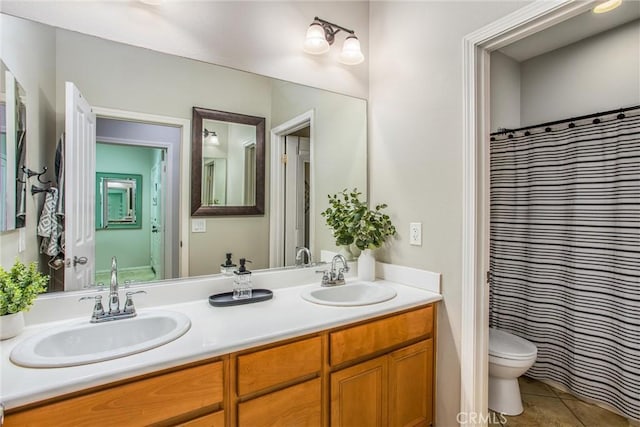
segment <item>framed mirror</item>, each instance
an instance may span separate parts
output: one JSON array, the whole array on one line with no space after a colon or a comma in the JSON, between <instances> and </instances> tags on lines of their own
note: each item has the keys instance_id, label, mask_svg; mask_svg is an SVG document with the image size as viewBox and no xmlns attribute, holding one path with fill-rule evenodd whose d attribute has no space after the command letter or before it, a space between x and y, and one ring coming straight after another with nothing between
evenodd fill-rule
<instances>
[{"instance_id":1,"label":"framed mirror","mask_svg":"<svg viewBox=\"0 0 640 427\"><path fill-rule=\"evenodd\" d=\"M265 118L202 108L193 107L192 136L191 201L191 215L196 216L241 215L264 215L265 181Z\"/></svg>"},{"instance_id":2,"label":"framed mirror","mask_svg":"<svg viewBox=\"0 0 640 427\"><path fill-rule=\"evenodd\" d=\"M141 228L142 208L142 175L96 172L96 229L114 229Z\"/></svg>"}]
</instances>

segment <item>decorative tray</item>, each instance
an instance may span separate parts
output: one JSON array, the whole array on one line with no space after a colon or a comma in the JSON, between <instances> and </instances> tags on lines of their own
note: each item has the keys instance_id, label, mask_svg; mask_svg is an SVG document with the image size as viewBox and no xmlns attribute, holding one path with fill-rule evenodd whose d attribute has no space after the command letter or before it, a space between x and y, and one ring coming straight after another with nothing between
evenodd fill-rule
<instances>
[{"instance_id":1,"label":"decorative tray","mask_svg":"<svg viewBox=\"0 0 640 427\"><path fill-rule=\"evenodd\" d=\"M238 299L233 299L233 292L229 292L217 294L209 296L209 304L216 307L233 306L254 303L268 300L273 298L273 291L266 289L252 289L252 298Z\"/></svg>"}]
</instances>

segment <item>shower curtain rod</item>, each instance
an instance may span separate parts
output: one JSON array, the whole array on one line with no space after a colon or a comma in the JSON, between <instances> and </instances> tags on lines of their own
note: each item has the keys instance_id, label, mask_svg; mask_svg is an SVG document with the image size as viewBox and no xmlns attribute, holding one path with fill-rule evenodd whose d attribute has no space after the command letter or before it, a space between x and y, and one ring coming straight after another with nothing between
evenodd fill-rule
<instances>
[{"instance_id":1,"label":"shower curtain rod","mask_svg":"<svg viewBox=\"0 0 640 427\"><path fill-rule=\"evenodd\" d=\"M624 112L640 108L640 104L632 107L623 108L581 116L549 122L515 129L500 129L497 131L490 134L490 136L494 136L516 132L530 129L537 128L546 127L563 123L570 122L592 118L615 113L624 113Z\"/></svg>"}]
</instances>

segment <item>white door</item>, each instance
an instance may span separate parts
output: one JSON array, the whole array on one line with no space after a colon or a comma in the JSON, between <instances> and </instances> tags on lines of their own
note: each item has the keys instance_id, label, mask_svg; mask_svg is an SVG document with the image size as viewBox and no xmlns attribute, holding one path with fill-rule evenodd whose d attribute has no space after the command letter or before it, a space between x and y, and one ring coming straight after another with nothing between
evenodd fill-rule
<instances>
[{"instance_id":1,"label":"white door","mask_svg":"<svg viewBox=\"0 0 640 427\"><path fill-rule=\"evenodd\" d=\"M310 161L309 157L310 147L309 138L293 136L285 136L285 143L286 160L285 169L285 210L284 243L284 266L295 265L295 257L298 247L308 247L308 231L309 171Z\"/></svg>"},{"instance_id":2,"label":"white door","mask_svg":"<svg viewBox=\"0 0 640 427\"><path fill-rule=\"evenodd\" d=\"M160 280L165 278L165 252L164 248L165 234L165 227L163 189L165 187L166 173L166 160L165 162L166 151L163 149L161 160L154 165L151 170L151 205L150 209L151 231L151 266L155 274L155 280Z\"/></svg>"},{"instance_id":3,"label":"white door","mask_svg":"<svg viewBox=\"0 0 640 427\"><path fill-rule=\"evenodd\" d=\"M78 290L93 283L95 275L95 163L96 137L96 117L89 104L74 84L70 82L66 82L65 92L66 96L65 123L65 241L65 290Z\"/></svg>"}]
</instances>

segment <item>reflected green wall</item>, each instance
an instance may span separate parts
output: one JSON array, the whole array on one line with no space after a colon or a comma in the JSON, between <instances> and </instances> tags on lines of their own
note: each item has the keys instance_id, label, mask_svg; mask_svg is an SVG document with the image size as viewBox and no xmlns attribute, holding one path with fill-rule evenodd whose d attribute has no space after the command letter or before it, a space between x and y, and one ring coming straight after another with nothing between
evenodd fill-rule
<instances>
[{"instance_id":1,"label":"reflected green wall","mask_svg":"<svg viewBox=\"0 0 640 427\"><path fill-rule=\"evenodd\" d=\"M150 172L160 149L102 143L98 140L96 155L96 172L104 172L138 174L142 175L142 221L141 228L135 229L116 229L96 230L96 271L109 270L111 257L117 253L118 265L119 269L150 265L150 207L151 181Z\"/></svg>"}]
</instances>

